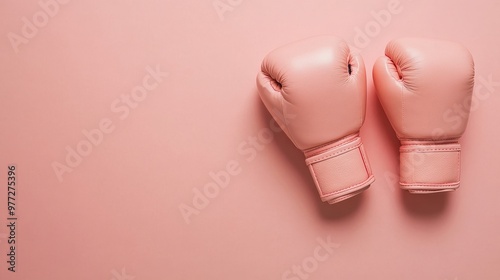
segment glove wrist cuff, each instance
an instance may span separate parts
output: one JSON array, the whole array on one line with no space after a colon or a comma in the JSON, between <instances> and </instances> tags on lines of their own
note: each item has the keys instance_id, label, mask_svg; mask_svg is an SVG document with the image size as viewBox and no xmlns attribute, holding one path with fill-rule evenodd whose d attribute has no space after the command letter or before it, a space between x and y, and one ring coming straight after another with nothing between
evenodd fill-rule
<instances>
[{"instance_id":1,"label":"glove wrist cuff","mask_svg":"<svg viewBox=\"0 0 500 280\"><path fill-rule=\"evenodd\" d=\"M456 140L454 141L441 141L437 142L429 141L402 141L402 145L400 148L400 184L402 189L408 190L412 193L428 193L452 191L458 188L460 183L460 156L461 146Z\"/></svg>"},{"instance_id":2,"label":"glove wrist cuff","mask_svg":"<svg viewBox=\"0 0 500 280\"><path fill-rule=\"evenodd\" d=\"M370 186L374 179L371 169L360 138L358 135L353 135L335 142L305 151L306 161L318 191L322 200L332 204L346 199L358 194Z\"/></svg>"}]
</instances>

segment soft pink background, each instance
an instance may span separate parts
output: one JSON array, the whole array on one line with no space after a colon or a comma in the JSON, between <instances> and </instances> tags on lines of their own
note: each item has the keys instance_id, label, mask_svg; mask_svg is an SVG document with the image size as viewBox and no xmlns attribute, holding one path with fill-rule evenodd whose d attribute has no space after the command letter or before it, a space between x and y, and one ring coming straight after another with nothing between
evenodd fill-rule
<instances>
[{"instance_id":1,"label":"soft pink background","mask_svg":"<svg viewBox=\"0 0 500 280\"><path fill-rule=\"evenodd\" d=\"M0 279L84 279L121 280L133 275L135 280L158 279L282 279L283 273L314 254L318 238L329 238L340 245L328 259L320 263L307 279L500 279L500 151L499 147L500 89L500 4L496 1L401 1L402 12L393 15L389 24L373 31L367 46L360 48L368 70L368 106L362 135L377 181L362 195L334 206L321 203L301 154L281 132L252 157L237 150L269 125L270 117L256 94L255 77L264 55L277 46L312 35L335 34L355 45L356 28L364 29L373 19L372 13L387 8L389 0L371 1L228 1L234 6L220 18L211 0L195 1L69 1L16 53L7 36L10 31L20 35L23 21L42 9L36 1L5 1L0 2L0 123L1 140L0 149ZM455 193L418 196L399 191L397 183L399 145L375 95L370 69L390 38L412 35L441 38L463 42L475 56L477 77L492 78L494 87L481 86L481 98L474 108L462 144L462 185ZM52 162L64 162L66 145L74 148L83 138L82 129L95 129L103 118L111 119L116 128L60 183L51 167ZM6 271L6 184L7 164L18 165L18 273ZM193 188L201 189L212 180L208 173L223 170L229 161L236 160L242 171L187 225L178 208L182 203L192 205ZM170 75L121 121L110 109L112 102L142 82L147 66L159 66Z\"/></svg>"}]
</instances>

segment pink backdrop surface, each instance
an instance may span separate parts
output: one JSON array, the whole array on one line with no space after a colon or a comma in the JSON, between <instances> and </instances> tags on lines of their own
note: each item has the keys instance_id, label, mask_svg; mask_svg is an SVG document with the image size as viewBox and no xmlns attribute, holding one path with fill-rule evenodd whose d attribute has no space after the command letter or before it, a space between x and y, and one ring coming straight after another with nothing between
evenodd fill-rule
<instances>
[{"instance_id":1,"label":"pink backdrop surface","mask_svg":"<svg viewBox=\"0 0 500 280\"><path fill-rule=\"evenodd\" d=\"M432 1L428 0L332 1L255 1L225 0L183 1L10 1L0 2L0 133L0 279L92 279L115 280L184 279L500 279L500 148L500 93L500 4L496 1ZM366 122L360 132L377 181L363 194L336 205L322 204L301 154L282 132L271 132L270 117L257 95L255 76L267 51L294 40L321 34L333 34L343 38L362 53L367 67L368 95ZM371 74L372 65L390 39L405 36L421 36L459 41L469 48L476 62L476 85L469 124L462 140L462 185L456 192L431 195L411 195L398 189L398 141L376 97ZM7 203L7 170L13 163L16 167L16 272L8 271L10 252Z\"/></svg>"}]
</instances>

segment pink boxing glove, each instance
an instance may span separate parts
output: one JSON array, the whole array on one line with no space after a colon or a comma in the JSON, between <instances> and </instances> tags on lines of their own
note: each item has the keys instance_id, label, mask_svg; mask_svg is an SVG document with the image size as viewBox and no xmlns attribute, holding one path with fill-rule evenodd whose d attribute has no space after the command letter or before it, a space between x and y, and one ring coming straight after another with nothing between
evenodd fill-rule
<instances>
[{"instance_id":1,"label":"pink boxing glove","mask_svg":"<svg viewBox=\"0 0 500 280\"><path fill-rule=\"evenodd\" d=\"M358 133L364 121L366 98L366 77L364 63L360 56L352 53L345 41L332 36L321 36L298 41L279 48L268 54L262 62L261 72L257 75L257 84L262 101L280 126L297 148L304 152L308 166L322 200L332 204L347 199L367 189L374 180L370 166Z\"/></svg>"},{"instance_id":2,"label":"pink boxing glove","mask_svg":"<svg viewBox=\"0 0 500 280\"><path fill-rule=\"evenodd\" d=\"M401 143L400 152L400 186L412 193L429 193L451 191L459 187L460 181L460 155L461 147L458 140L464 132L468 121L474 81L474 64L472 56L466 48L459 44L453 42L419 38L404 38L391 41L386 47L385 56L378 59L374 65L373 77L380 101ZM456 106L465 106L460 114L454 111Z\"/></svg>"}]
</instances>

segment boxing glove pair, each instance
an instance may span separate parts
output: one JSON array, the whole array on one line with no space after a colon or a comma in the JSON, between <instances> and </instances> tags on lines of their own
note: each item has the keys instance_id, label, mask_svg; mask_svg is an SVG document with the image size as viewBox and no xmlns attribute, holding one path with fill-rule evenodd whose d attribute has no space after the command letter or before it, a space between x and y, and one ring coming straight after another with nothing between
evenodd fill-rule
<instances>
[{"instance_id":1,"label":"boxing glove pair","mask_svg":"<svg viewBox=\"0 0 500 280\"><path fill-rule=\"evenodd\" d=\"M361 56L352 52L346 42L336 37L322 36L298 41L274 50L265 57L257 77L257 85L261 99L273 117L297 148L302 151L322 201L332 204L359 194L374 182L374 177L359 134L365 118L366 96L366 76L364 63ZM401 143L400 152L400 186L412 193L429 193L451 191L459 187L460 179L460 146L458 140L466 128L474 80L474 67L472 57L466 48L453 42L416 38L405 38L392 41L387 45L384 57L380 57L374 65L373 78L379 99ZM451 115L455 106L466 106L461 114Z\"/></svg>"}]
</instances>

